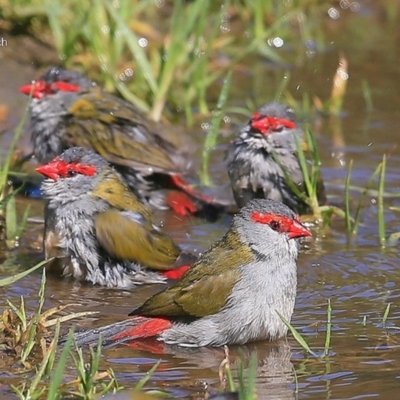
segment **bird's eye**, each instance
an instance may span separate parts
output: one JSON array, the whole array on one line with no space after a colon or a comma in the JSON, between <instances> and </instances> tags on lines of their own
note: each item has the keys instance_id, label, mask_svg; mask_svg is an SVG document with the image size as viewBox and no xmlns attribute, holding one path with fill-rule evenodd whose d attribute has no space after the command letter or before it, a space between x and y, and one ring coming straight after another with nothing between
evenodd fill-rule
<instances>
[{"instance_id":1,"label":"bird's eye","mask_svg":"<svg viewBox=\"0 0 400 400\"><path fill-rule=\"evenodd\" d=\"M77 172L73 170L69 170L67 173L67 177L72 177L78 174L77 173Z\"/></svg>"},{"instance_id":2,"label":"bird's eye","mask_svg":"<svg viewBox=\"0 0 400 400\"><path fill-rule=\"evenodd\" d=\"M280 231L281 226L279 222L275 221L271 221L269 224L269 226L270 226L272 230L276 231Z\"/></svg>"}]
</instances>

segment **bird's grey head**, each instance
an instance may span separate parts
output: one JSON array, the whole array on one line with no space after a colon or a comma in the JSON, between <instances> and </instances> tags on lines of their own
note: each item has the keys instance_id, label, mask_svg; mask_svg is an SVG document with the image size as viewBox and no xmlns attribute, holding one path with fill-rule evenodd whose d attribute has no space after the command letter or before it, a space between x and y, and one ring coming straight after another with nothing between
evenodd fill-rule
<instances>
[{"instance_id":1,"label":"bird's grey head","mask_svg":"<svg viewBox=\"0 0 400 400\"><path fill-rule=\"evenodd\" d=\"M39 167L36 170L47 178L42 184L42 190L45 197L51 200L57 199L61 203L65 203L89 196L91 192L100 178L101 173L108 167L108 163L99 155L91 151L86 151L79 147L75 147L67 150L47 164Z\"/></svg>"},{"instance_id":2,"label":"bird's grey head","mask_svg":"<svg viewBox=\"0 0 400 400\"><path fill-rule=\"evenodd\" d=\"M271 151L274 149L281 148L292 151L296 151L296 143L293 134L298 132L297 126L293 110L285 105L276 102L273 102L262 105L252 116L247 125L247 131L250 136L264 141L267 148L271 147Z\"/></svg>"},{"instance_id":3,"label":"bird's grey head","mask_svg":"<svg viewBox=\"0 0 400 400\"><path fill-rule=\"evenodd\" d=\"M244 241L254 249L265 255L276 252L280 253L279 249L286 248L296 259L298 250L298 238L310 236L311 232L299 221L299 217L288 207L282 203L271 199L253 199L247 203L235 217L233 222Z\"/></svg>"},{"instance_id":4,"label":"bird's grey head","mask_svg":"<svg viewBox=\"0 0 400 400\"><path fill-rule=\"evenodd\" d=\"M95 83L76 71L71 71L58 67L51 66L47 69L41 77L37 80L21 87L19 91L27 95L32 95L34 105L41 102L46 102L46 100L51 99L61 93L77 93L96 85Z\"/></svg>"},{"instance_id":5,"label":"bird's grey head","mask_svg":"<svg viewBox=\"0 0 400 400\"><path fill-rule=\"evenodd\" d=\"M67 70L61 67L51 66L44 72L40 79L41 80L49 84L52 84L57 82L61 82L65 84L65 90L69 89L68 88L68 84L73 85L78 85L81 90L95 85L95 83L90 80L80 73L76 71ZM62 90L62 87L59 88Z\"/></svg>"},{"instance_id":6,"label":"bird's grey head","mask_svg":"<svg viewBox=\"0 0 400 400\"><path fill-rule=\"evenodd\" d=\"M259 107L257 112L262 115L267 116L274 117L280 119L285 119L289 121L296 122L295 115L293 109L289 107L284 104L274 101L273 102L269 102Z\"/></svg>"}]
</instances>

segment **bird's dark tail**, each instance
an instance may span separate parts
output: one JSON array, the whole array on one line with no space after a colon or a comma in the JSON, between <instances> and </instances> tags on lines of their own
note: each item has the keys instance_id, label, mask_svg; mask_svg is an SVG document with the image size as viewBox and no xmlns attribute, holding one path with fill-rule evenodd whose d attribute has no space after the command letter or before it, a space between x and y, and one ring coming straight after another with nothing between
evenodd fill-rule
<instances>
[{"instance_id":1,"label":"bird's dark tail","mask_svg":"<svg viewBox=\"0 0 400 400\"><path fill-rule=\"evenodd\" d=\"M87 346L96 346L101 338L102 347L110 347L137 339L142 339L156 336L171 326L171 322L169 320L161 318L150 318L138 316L112 324L101 327L74 333L74 339L78 347ZM66 342L67 338L65 335L64 337L60 339L59 344L62 345Z\"/></svg>"}]
</instances>

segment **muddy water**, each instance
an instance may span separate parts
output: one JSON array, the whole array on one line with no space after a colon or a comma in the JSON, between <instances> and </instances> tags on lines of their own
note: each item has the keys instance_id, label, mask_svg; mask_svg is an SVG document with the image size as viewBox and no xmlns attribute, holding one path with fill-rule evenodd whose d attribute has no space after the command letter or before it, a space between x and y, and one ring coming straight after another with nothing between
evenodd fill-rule
<instances>
[{"instance_id":1,"label":"muddy water","mask_svg":"<svg viewBox=\"0 0 400 400\"><path fill-rule=\"evenodd\" d=\"M292 323L307 340L311 348L320 355L325 341L327 301L332 300L332 336L329 356L322 360L305 355L291 335L284 341L276 343L258 343L231 349L232 358L241 357L247 361L255 354L257 358L257 386L260 399L331 399L398 398L400 386L400 338L397 334L400 327L400 278L399 245L388 246L383 249L379 246L376 198L372 192L362 210L362 224L356 239L346 238L343 221L336 217L330 229L316 232L313 238L304 242L298 265L298 297ZM331 202L342 204L344 180L350 160L354 160L352 179L352 201L355 208L360 194L357 188L364 186L384 154L388 155L386 178L385 214L387 234L399 231L399 212L389 209L393 206L400 206L399 187L400 153L398 134L400 130L399 70L400 61L398 21L389 21L380 14L363 6L359 12L342 11L341 19L326 22L324 33L327 46L312 56L305 56L298 67L291 66L289 90L298 100L306 93L326 99L329 94L339 51L343 51L349 62L349 84L342 115L336 119L313 118L313 129L317 137L328 194ZM177 397L201 398L207 385L218 389L218 368L223 356L220 349L184 350L170 347L162 348L155 341L148 341L139 348L120 348L105 350L102 368L114 368L121 385L130 388L158 359L163 361L148 386L165 389ZM76 303L72 310L98 310L101 314L76 323L80 328L118 321L159 287L145 287L132 291L120 291L84 286L48 277L46 307L63 304ZM159 218L178 243L188 250L201 251L222 235L230 224L226 217L214 224L198 220L182 220L171 214L159 214ZM260 103L273 97L282 76L259 59L242 75L236 74L235 104L243 104L243 94L252 96ZM41 257L39 249L41 227L31 223L18 251L10 255L16 257L17 265L12 272L28 267ZM27 300L28 310L34 310L41 275L37 273L9 287L0 289L0 309L6 298L16 302L22 293ZM229 195L222 158L224 144L213 155L212 172L219 196ZM374 109L368 113L361 87L364 80L370 85ZM15 79L6 100L20 103L20 97L14 95L20 82ZM34 201L31 216L41 216L41 201ZM387 323L383 326L382 317L388 302L392 305ZM1 267L0 276L10 275L10 268ZM7 385L10 377L2 372L0 380ZM19 109L11 112L12 119L20 113ZM247 89L254 86L250 94Z\"/></svg>"}]
</instances>

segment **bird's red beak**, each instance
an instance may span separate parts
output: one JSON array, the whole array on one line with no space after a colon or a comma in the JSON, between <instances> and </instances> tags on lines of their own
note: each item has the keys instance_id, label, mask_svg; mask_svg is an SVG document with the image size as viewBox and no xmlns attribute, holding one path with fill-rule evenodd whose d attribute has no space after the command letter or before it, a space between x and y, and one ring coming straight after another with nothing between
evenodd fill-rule
<instances>
[{"instance_id":1,"label":"bird's red beak","mask_svg":"<svg viewBox=\"0 0 400 400\"><path fill-rule=\"evenodd\" d=\"M30 84L25 85L20 87L19 90L22 93L29 96L32 95L33 98L39 98L43 97L44 93L44 82L42 81L35 81Z\"/></svg>"},{"instance_id":2,"label":"bird's red beak","mask_svg":"<svg viewBox=\"0 0 400 400\"><path fill-rule=\"evenodd\" d=\"M306 228L303 224L296 220L294 220L287 233L290 239L304 237L308 236L312 236L312 235L311 231Z\"/></svg>"},{"instance_id":3,"label":"bird's red beak","mask_svg":"<svg viewBox=\"0 0 400 400\"><path fill-rule=\"evenodd\" d=\"M37 167L35 170L36 171L48 178L53 179L51 180L57 181L59 177L59 171L58 167L56 163L51 162L51 163Z\"/></svg>"}]
</instances>

